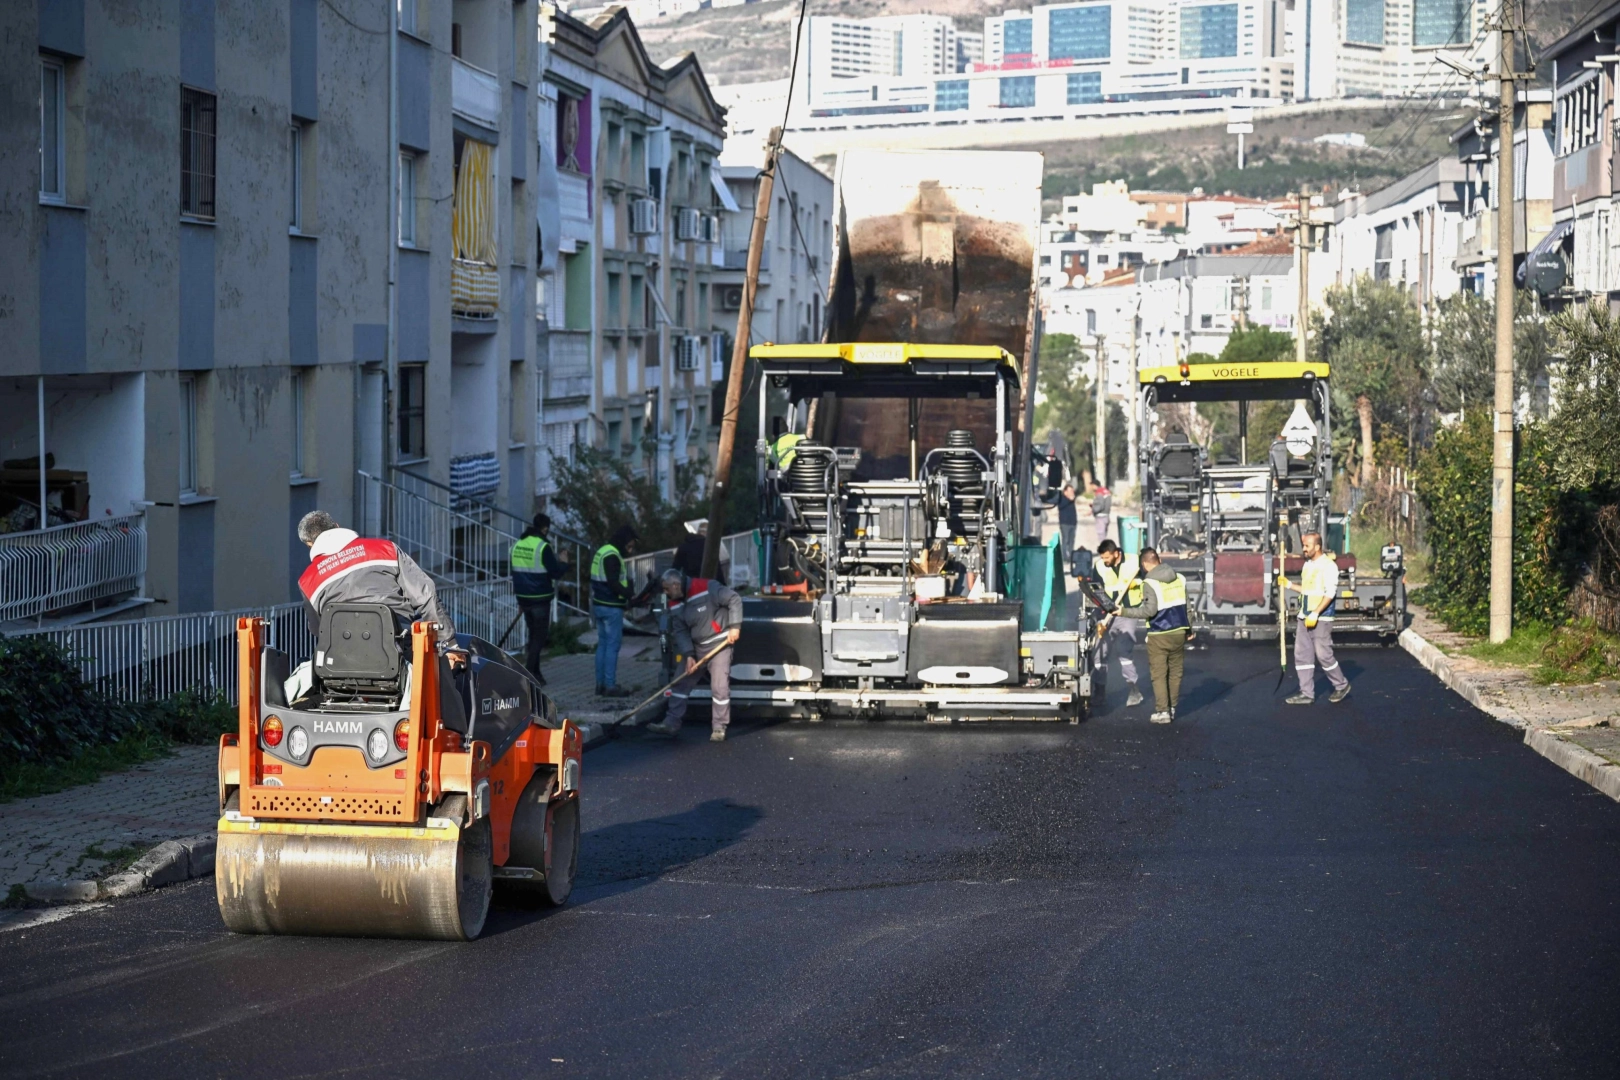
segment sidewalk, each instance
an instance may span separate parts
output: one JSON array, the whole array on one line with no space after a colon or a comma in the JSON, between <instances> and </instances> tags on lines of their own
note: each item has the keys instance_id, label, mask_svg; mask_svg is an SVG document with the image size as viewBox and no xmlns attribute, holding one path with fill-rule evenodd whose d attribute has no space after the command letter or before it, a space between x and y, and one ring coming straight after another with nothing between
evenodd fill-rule
<instances>
[{"instance_id":1,"label":"sidewalk","mask_svg":"<svg viewBox=\"0 0 1620 1080\"><path fill-rule=\"evenodd\" d=\"M173 754L63 792L0 804L0 899L11 896L16 885L35 903L94 900L141 890L150 885L212 873L211 845L205 857L164 842L213 836L218 814L215 746L181 746ZM602 727L659 686L657 639L629 637L620 656L619 682L635 694L628 699L602 699L594 696L594 654L586 653L553 658L543 665L549 694L556 701L560 715L582 725L588 747L603 739ZM136 884L117 874L131 867L145 880ZM142 858L159 844L165 847L156 859Z\"/></svg>"},{"instance_id":2,"label":"sidewalk","mask_svg":"<svg viewBox=\"0 0 1620 1080\"><path fill-rule=\"evenodd\" d=\"M1523 731L1526 745L1608 796L1620 801L1620 681L1569 686L1537 684L1525 668L1489 664L1461 654L1461 650L1477 641L1448 631L1420 608L1412 607L1412 623L1401 636L1401 645L1455 692L1497 720Z\"/></svg>"}]
</instances>

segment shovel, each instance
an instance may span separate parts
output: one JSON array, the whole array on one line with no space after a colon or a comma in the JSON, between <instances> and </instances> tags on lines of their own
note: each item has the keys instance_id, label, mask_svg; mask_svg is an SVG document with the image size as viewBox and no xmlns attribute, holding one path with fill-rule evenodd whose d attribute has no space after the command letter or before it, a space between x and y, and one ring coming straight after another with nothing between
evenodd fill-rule
<instances>
[{"instance_id":1,"label":"shovel","mask_svg":"<svg viewBox=\"0 0 1620 1080\"><path fill-rule=\"evenodd\" d=\"M618 728L683 680L700 671L721 651L729 646L729 642L723 641L697 661L692 671L683 673L675 679L661 687L628 711L622 714L605 726L611 737L616 738Z\"/></svg>"},{"instance_id":2,"label":"shovel","mask_svg":"<svg viewBox=\"0 0 1620 1080\"><path fill-rule=\"evenodd\" d=\"M1287 613L1285 577L1279 569L1278 580L1279 656L1280 664L1279 679L1274 694L1282 688L1288 669L1286 647L1286 639Z\"/></svg>"}]
</instances>

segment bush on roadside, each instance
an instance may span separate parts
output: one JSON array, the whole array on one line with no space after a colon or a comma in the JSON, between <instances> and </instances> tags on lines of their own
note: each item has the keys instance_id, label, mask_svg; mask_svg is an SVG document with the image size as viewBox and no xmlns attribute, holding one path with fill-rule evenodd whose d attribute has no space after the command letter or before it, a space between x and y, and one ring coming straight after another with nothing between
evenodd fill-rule
<instances>
[{"instance_id":1,"label":"bush on roadside","mask_svg":"<svg viewBox=\"0 0 1620 1080\"><path fill-rule=\"evenodd\" d=\"M1541 662L1536 672L1536 680L1543 683L1563 682L1584 683L1620 677L1620 639L1602 630L1587 620L1554 629L1541 651Z\"/></svg>"},{"instance_id":2,"label":"bush on roadside","mask_svg":"<svg viewBox=\"0 0 1620 1080\"><path fill-rule=\"evenodd\" d=\"M134 732L140 724L135 709L104 697L82 679L78 666L68 651L43 636L0 637L0 755L12 762L42 762L64 759L93 746L117 740Z\"/></svg>"}]
</instances>

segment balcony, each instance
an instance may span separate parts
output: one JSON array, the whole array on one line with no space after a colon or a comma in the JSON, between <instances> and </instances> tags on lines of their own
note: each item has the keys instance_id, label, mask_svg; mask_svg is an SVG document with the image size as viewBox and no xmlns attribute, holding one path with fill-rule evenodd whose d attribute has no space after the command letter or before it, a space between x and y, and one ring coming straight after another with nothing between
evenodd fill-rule
<instances>
[{"instance_id":1,"label":"balcony","mask_svg":"<svg viewBox=\"0 0 1620 1080\"><path fill-rule=\"evenodd\" d=\"M499 80L496 75L473 66L458 58L452 56L451 92L452 110L467 119L493 130L500 128L501 102Z\"/></svg>"},{"instance_id":2,"label":"balcony","mask_svg":"<svg viewBox=\"0 0 1620 1080\"><path fill-rule=\"evenodd\" d=\"M38 530L0 534L0 622L54 616L85 605L104 607L139 593L144 583L147 561L147 536L142 512Z\"/></svg>"},{"instance_id":3,"label":"balcony","mask_svg":"<svg viewBox=\"0 0 1620 1080\"><path fill-rule=\"evenodd\" d=\"M587 330L566 330L555 328L550 331L546 399L589 398L592 390L592 370L590 360L591 332Z\"/></svg>"}]
</instances>

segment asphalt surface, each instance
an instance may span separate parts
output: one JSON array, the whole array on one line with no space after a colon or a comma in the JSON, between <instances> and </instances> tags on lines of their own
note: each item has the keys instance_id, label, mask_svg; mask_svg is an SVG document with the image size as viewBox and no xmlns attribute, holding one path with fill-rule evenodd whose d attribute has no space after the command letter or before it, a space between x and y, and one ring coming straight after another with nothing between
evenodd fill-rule
<instances>
[{"instance_id":1,"label":"asphalt surface","mask_svg":"<svg viewBox=\"0 0 1620 1080\"><path fill-rule=\"evenodd\" d=\"M1081 726L743 725L725 745L710 745L700 724L674 745L638 736L588 755L582 879L569 908L553 913L503 905L475 944L234 937L220 929L210 880L177 887L0 939L0 1074L21 1076L666 1077L1615 1076L1620 1070L1620 807L1521 746L1517 734L1465 705L1397 649L1340 652L1356 690L1346 703L1287 708L1275 693L1276 651L1229 645L1192 656L1178 723L1157 728L1112 685L1113 708Z\"/></svg>"}]
</instances>

